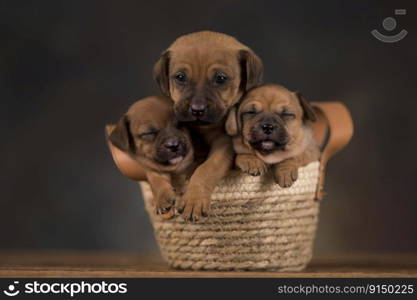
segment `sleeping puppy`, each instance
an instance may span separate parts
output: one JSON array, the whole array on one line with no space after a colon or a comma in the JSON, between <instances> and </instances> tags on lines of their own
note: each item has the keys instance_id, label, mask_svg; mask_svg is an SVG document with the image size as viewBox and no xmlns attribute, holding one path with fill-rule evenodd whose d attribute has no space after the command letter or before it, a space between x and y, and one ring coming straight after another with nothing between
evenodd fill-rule
<instances>
[{"instance_id":1,"label":"sleeping puppy","mask_svg":"<svg viewBox=\"0 0 417 300\"><path fill-rule=\"evenodd\" d=\"M179 127L175 120L172 100L166 97L148 97L134 103L120 120L113 131L108 138L112 144L121 150L127 153L141 165L146 171L146 177L151 187L154 197L154 202L157 214L165 214L170 211L175 202L176 196L176 192L172 186L179 186L179 182L185 173L192 171L194 162L194 150L190 135L187 129L183 127Z\"/></svg>"},{"instance_id":2,"label":"sleeping puppy","mask_svg":"<svg viewBox=\"0 0 417 300\"><path fill-rule=\"evenodd\" d=\"M219 33L205 31L189 34L178 38L162 55L154 68L154 77L163 93L174 100L174 109L177 119L196 131L209 146L209 155L206 161L199 166L192 176L185 193L177 202L176 207L185 219L195 221L203 216L207 216L209 210L211 194L216 185L227 173L233 163L233 153L231 141L224 131L224 123L230 108L239 101L244 92L257 85L261 82L263 71L263 65L258 56L249 48L230 36Z\"/></svg>"},{"instance_id":3,"label":"sleeping puppy","mask_svg":"<svg viewBox=\"0 0 417 300\"><path fill-rule=\"evenodd\" d=\"M245 172L255 176L264 174L267 170L267 165L272 165L273 173L276 182L282 187L289 187L298 179L298 168L306 165L311 162L319 159L319 148L313 137L313 132L308 122L314 122L316 118L314 111L308 102L298 92L294 93L279 85L269 84L253 89L247 93L238 108L234 108L230 113L226 125L226 132L233 137L233 143L234 149L237 154L235 161L236 166Z\"/></svg>"}]
</instances>

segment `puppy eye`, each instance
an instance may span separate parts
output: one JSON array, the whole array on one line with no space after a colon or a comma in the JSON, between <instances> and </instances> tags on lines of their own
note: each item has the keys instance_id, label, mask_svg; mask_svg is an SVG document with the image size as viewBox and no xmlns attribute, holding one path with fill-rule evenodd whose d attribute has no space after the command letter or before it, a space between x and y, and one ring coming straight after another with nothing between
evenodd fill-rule
<instances>
[{"instance_id":1,"label":"puppy eye","mask_svg":"<svg viewBox=\"0 0 417 300\"><path fill-rule=\"evenodd\" d=\"M283 112L279 114L281 118L286 119L293 119L295 118L295 114L287 112Z\"/></svg>"},{"instance_id":2,"label":"puppy eye","mask_svg":"<svg viewBox=\"0 0 417 300\"><path fill-rule=\"evenodd\" d=\"M186 83L187 79L187 76L182 72L178 72L174 77L177 83L182 84L182 85Z\"/></svg>"},{"instance_id":3,"label":"puppy eye","mask_svg":"<svg viewBox=\"0 0 417 300\"><path fill-rule=\"evenodd\" d=\"M218 85L222 85L226 83L228 79L226 75L221 73L217 74L216 74L214 78L214 82Z\"/></svg>"},{"instance_id":4,"label":"puppy eye","mask_svg":"<svg viewBox=\"0 0 417 300\"><path fill-rule=\"evenodd\" d=\"M243 115L252 116L256 115L258 112L254 110L250 110L252 111L247 111L243 113Z\"/></svg>"},{"instance_id":5,"label":"puppy eye","mask_svg":"<svg viewBox=\"0 0 417 300\"><path fill-rule=\"evenodd\" d=\"M158 131L157 130L154 130L150 131L144 132L138 135L139 138L145 138L150 137L148 138L156 136L158 133Z\"/></svg>"}]
</instances>

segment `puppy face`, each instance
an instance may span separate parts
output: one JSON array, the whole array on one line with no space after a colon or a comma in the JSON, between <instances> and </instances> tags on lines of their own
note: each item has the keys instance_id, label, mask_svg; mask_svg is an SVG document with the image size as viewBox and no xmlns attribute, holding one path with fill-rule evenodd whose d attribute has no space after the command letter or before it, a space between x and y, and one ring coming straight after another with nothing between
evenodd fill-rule
<instances>
[{"instance_id":1,"label":"puppy face","mask_svg":"<svg viewBox=\"0 0 417 300\"><path fill-rule=\"evenodd\" d=\"M223 34L211 32L198 32L180 37L164 53L156 64L154 70L154 77L164 94L171 97L175 101L174 110L178 120L185 122L194 122L198 125L220 124L231 106L241 98L242 93L261 82L263 71L262 61L247 47L232 37Z\"/></svg>"},{"instance_id":2,"label":"puppy face","mask_svg":"<svg viewBox=\"0 0 417 300\"><path fill-rule=\"evenodd\" d=\"M305 138L305 122L308 120L315 121L316 117L312 108L302 97L299 93L293 93L283 87L276 85L264 85L250 91L243 100L238 109L230 114L226 124L226 131L231 135L241 135L243 143L248 147L256 151L262 156L275 155L281 152L295 153L304 146Z\"/></svg>"},{"instance_id":3,"label":"puppy face","mask_svg":"<svg viewBox=\"0 0 417 300\"><path fill-rule=\"evenodd\" d=\"M171 99L163 97L150 97L139 101L132 105L126 114L122 117L109 137L109 140L122 151L126 152L145 167L162 172L178 172L184 169L192 162L193 156L193 149L190 136L187 130L176 124L172 107L173 104Z\"/></svg>"}]
</instances>

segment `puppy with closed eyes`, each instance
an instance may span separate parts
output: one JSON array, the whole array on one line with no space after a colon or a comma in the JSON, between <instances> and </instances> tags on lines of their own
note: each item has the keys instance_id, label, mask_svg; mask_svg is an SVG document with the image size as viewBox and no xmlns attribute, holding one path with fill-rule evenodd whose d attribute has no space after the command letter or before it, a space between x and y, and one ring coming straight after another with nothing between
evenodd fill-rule
<instances>
[{"instance_id":1,"label":"puppy with closed eyes","mask_svg":"<svg viewBox=\"0 0 417 300\"><path fill-rule=\"evenodd\" d=\"M263 71L262 61L250 48L244 45L234 38L225 34L205 31L185 35L177 39L161 56L154 68L154 77L163 93L174 100L174 109L177 119L196 131L208 146L209 156L195 171L190 180L185 194L177 202L176 207L186 220L196 221L203 216L208 216L211 194L217 184L227 173L232 166L234 156L231 141L224 131L224 123L231 107L238 102L244 93L261 82Z\"/></svg>"},{"instance_id":2,"label":"puppy with closed eyes","mask_svg":"<svg viewBox=\"0 0 417 300\"><path fill-rule=\"evenodd\" d=\"M298 168L306 165L311 162L319 159L319 148L314 139L310 122L317 120L313 109L300 93L290 91L282 86L271 84L267 84L250 90L242 100L240 104L231 111L225 126L227 133L233 137L233 146L237 155L235 161L236 166L245 172L255 176L265 174L268 165L272 165L272 169L275 180L281 187L289 187L298 179Z\"/></svg>"},{"instance_id":3,"label":"puppy with closed eyes","mask_svg":"<svg viewBox=\"0 0 417 300\"><path fill-rule=\"evenodd\" d=\"M137 161L144 169L146 174L146 178L151 187L154 197L154 203L157 214L165 214L169 212L173 206L177 197L177 192L174 188L182 185L185 181L184 176L191 172L195 166L194 153L194 149L189 131L176 122L173 110L173 104L172 100L166 97L148 97L134 103L120 120L108 138L111 143Z\"/></svg>"}]
</instances>

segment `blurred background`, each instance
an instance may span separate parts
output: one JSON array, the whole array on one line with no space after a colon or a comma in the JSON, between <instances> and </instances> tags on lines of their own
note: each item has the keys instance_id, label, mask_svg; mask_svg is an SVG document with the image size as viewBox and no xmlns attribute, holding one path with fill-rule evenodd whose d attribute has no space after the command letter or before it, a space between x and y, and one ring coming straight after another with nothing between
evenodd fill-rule
<instances>
[{"instance_id":1,"label":"blurred background","mask_svg":"<svg viewBox=\"0 0 417 300\"><path fill-rule=\"evenodd\" d=\"M417 5L414 1L112 1L0 1L0 145L0 250L21 249L77 249L133 251L140 254L154 254L158 250L144 209L138 185L122 176L113 163L104 139L104 125L116 121L134 100L159 92L151 74L153 65L159 55L174 39L183 34L201 30L213 30L233 35L253 49L265 62L265 82L274 82L302 92L311 101L342 101L350 108L355 122L355 135L350 145L331 161L328 168L326 186L327 196L323 202L315 255L343 255L359 253L388 253L417 252L417 190L417 86L416 82L417 58ZM409 33L402 41L390 44L379 41L369 33L373 28L389 36L406 29ZM383 28L382 21L387 17L395 17L398 26L390 32ZM394 9L407 9L407 15L395 16Z\"/></svg>"}]
</instances>

